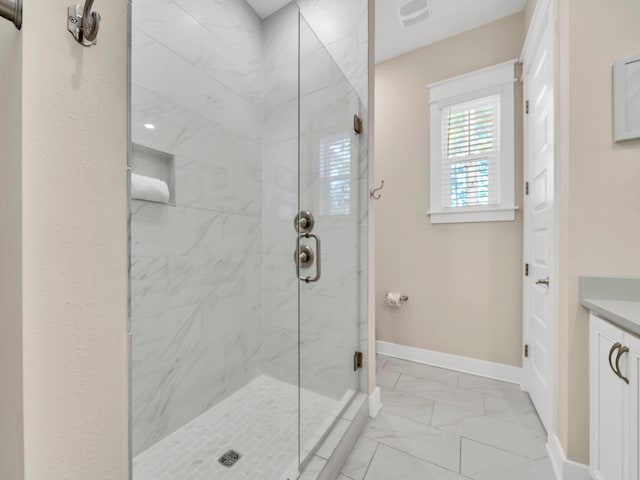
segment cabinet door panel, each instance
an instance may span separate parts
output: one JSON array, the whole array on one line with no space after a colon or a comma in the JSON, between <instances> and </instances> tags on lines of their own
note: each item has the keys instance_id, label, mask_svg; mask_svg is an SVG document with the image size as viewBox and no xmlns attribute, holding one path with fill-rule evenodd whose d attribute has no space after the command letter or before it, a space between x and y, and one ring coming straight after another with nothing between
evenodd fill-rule
<instances>
[{"instance_id":1,"label":"cabinet door panel","mask_svg":"<svg viewBox=\"0 0 640 480\"><path fill-rule=\"evenodd\" d=\"M627 453L628 461L626 464L629 468L628 477L631 480L640 480L640 339L634 336L626 334L624 343L629 349L628 359L621 368L623 374L629 379L627 412L629 416L625 423L628 429L627 433L628 443Z\"/></svg>"},{"instance_id":2,"label":"cabinet door panel","mask_svg":"<svg viewBox=\"0 0 640 480\"><path fill-rule=\"evenodd\" d=\"M615 343L624 341L624 333L610 324L592 315L591 320L590 338L591 402L591 468L594 479L611 480L623 480L625 471L624 464L626 455L624 437L624 410L626 385L612 370L609 363L609 356L611 349Z\"/></svg>"}]
</instances>

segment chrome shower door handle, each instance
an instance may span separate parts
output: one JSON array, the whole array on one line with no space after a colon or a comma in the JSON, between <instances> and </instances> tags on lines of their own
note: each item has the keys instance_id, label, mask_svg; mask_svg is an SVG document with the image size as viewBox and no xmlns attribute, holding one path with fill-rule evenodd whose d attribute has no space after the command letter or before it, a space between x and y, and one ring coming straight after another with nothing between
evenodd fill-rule
<instances>
[{"instance_id":1,"label":"chrome shower door handle","mask_svg":"<svg viewBox=\"0 0 640 480\"><path fill-rule=\"evenodd\" d=\"M316 234L310 233L301 233L298 238L297 243L297 248L296 252L300 252L301 249L300 244L300 238L307 238L305 239L313 238L316 243L316 249L315 258L317 259L316 266L316 274L314 277L299 275L299 267L297 267L297 274L300 280L306 283L313 283L318 281L321 277L321 241L320 237Z\"/></svg>"}]
</instances>

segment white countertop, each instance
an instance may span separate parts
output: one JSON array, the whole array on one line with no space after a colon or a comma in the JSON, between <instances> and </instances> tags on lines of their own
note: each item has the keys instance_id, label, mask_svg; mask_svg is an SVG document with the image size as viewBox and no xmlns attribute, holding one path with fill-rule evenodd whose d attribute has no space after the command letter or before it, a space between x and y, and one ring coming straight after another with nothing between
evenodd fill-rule
<instances>
[{"instance_id":1,"label":"white countertop","mask_svg":"<svg viewBox=\"0 0 640 480\"><path fill-rule=\"evenodd\" d=\"M624 329L636 335L640 336L640 301L617 300L588 298L583 298L580 303L598 315Z\"/></svg>"}]
</instances>

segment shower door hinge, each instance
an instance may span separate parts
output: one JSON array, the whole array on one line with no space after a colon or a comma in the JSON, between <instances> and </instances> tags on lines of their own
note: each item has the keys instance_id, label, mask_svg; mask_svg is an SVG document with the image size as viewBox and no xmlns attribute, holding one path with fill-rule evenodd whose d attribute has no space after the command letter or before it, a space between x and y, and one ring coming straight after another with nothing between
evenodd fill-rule
<instances>
[{"instance_id":1,"label":"shower door hinge","mask_svg":"<svg viewBox=\"0 0 640 480\"><path fill-rule=\"evenodd\" d=\"M354 115L354 130L356 134L361 134L362 132L362 120L358 115Z\"/></svg>"},{"instance_id":2,"label":"shower door hinge","mask_svg":"<svg viewBox=\"0 0 640 480\"><path fill-rule=\"evenodd\" d=\"M362 368L363 364L363 356L362 352L361 352L356 351L354 355L354 371L358 371L357 370Z\"/></svg>"},{"instance_id":3,"label":"shower door hinge","mask_svg":"<svg viewBox=\"0 0 640 480\"><path fill-rule=\"evenodd\" d=\"M524 347L524 355L525 357L529 357L529 347L530 346L526 345Z\"/></svg>"},{"instance_id":4,"label":"shower door hinge","mask_svg":"<svg viewBox=\"0 0 640 480\"><path fill-rule=\"evenodd\" d=\"M529 264L527 263L525 263L525 276L529 276Z\"/></svg>"}]
</instances>

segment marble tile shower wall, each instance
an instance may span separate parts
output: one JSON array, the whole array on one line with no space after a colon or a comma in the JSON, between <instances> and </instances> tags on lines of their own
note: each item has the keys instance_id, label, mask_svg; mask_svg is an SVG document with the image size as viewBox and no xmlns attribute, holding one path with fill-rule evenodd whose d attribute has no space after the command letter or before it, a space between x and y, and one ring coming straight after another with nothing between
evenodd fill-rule
<instances>
[{"instance_id":1,"label":"marble tile shower wall","mask_svg":"<svg viewBox=\"0 0 640 480\"><path fill-rule=\"evenodd\" d=\"M137 0L133 3L132 142L171 154L175 164L175 206L139 201L132 201L132 293L134 454L141 452L251 381L260 374L262 349L262 199L263 71L264 59L262 22L245 2L236 0ZM144 128L147 123L156 125L154 131Z\"/></svg>"},{"instance_id":2,"label":"marble tile shower wall","mask_svg":"<svg viewBox=\"0 0 640 480\"><path fill-rule=\"evenodd\" d=\"M295 273L292 255L295 248L296 234L293 223L298 207L298 8L292 3L265 19L264 121L263 158L264 199L263 222L263 294L265 335L263 349L263 373L291 384L298 384L298 282Z\"/></svg>"},{"instance_id":3,"label":"marble tile shower wall","mask_svg":"<svg viewBox=\"0 0 640 480\"><path fill-rule=\"evenodd\" d=\"M296 0L302 14L320 40L326 47L330 54L349 81L353 85L366 108L368 108L368 60L369 56L368 31L368 0Z\"/></svg>"}]
</instances>

